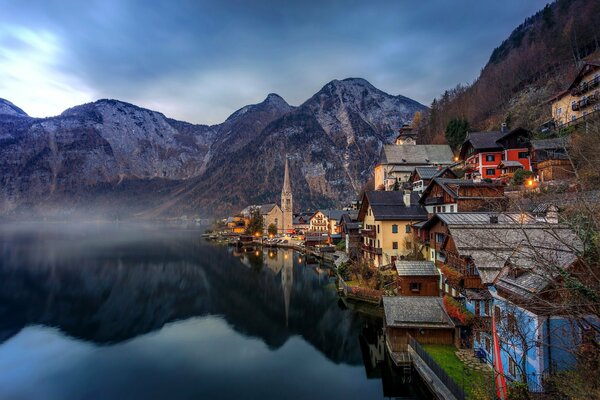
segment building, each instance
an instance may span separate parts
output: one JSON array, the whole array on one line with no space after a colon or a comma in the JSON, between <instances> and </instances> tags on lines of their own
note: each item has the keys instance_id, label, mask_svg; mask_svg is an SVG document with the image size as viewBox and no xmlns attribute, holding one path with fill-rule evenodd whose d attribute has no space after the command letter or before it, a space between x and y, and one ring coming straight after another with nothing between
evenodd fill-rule
<instances>
[{"instance_id":1,"label":"building","mask_svg":"<svg viewBox=\"0 0 600 400\"><path fill-rule=\"evenodd\" d=\"M509 161L512 168L520 166L526 170L531 171L531 163L529 155L529 141L531 133L525 129L519 128L509 131L504 124L500 131L478 132L469 132L461 148L459 158L464 162L465 174L465 179L481 178L500 179L502 174L500 164L504 162L505 167Z\"/></svg>"},{"instance_id":2,"label":"building","mask_svg":"<svg viewBox=\"0 0 600 400\"><path fill-rule=\"evenodd\" d=\"M491 183L478 180L451 179L445 178L433 178L420 197L419 202L426 209L429 214L438 213L472 212L475 211L486 211L490 210L499 211L505 208L507 199L504 196L504 186L497 182Z\"/></svg>"},{"instance_id":3,"label":"building","mask_svg":"<svg viewBox=\"0 0 600 400\"><path fill-rule=\"evenodd\" d=\"M411 175L410 180L412 184L412 188L414 192L422 193L424 189L428 186L432 179L437 177L444 178L449 178L454 179L458 178L455 172L448 167L434 166L424 166L422 167L415 167Z\"/></svg>"},{"instance_id":4,"label":"building","mask_svg":"<svg viewBox=\"0 0 600 400\"><path fill-rule=\"evenodd\" d=\"M558 127L567 125L587 116L587 115L600 110L600 61L592 61L584 64L575 78L571 83L568 88L549 99L552 110L552 121L549 121L551 125ZM545 126L549 125L546 122Z\"/></svg>"},{"instance_id":5,"label":"building","mask_svg":"<svg viewBox=\"0 0 600 400\"><path fill-rule=\"evenodd\" d=\"M283 215L281 208L276 204L272 203L270 204L265 204L260 206L259 210L263 220L263 234L268 234L268 230L269 226L274 225L277 227L278 231L281 231L282 227Z\"/></svg>"},{"instance_id":6,"label":"building","mask_svg":"<svg viewBox=\"0 0 600 400\"><path fill-rule=\"evenodd\" d=\"M345 252L352 258L358 258L360 254L361 241L360 228L361 224L358 220L358 210L351 210L353 211L348 211L343 214L338 222L339 231L342 236L342 238L345 242Z\"/></svg>"},{"instance_id":7,"label":"building","mask_svg":"<svg viewBox=\"0 0 600 400\"><path fill-rule=\"evenodd\" d=\"M285 160L284 181L281 194L281 206L282 218L280 226L280 230L284 233L291 233L293 230L293 198L291 184L289 176L289 172L288 161L287 156Z\"/></svg>"},{"instance_id":8,"label":"building","mask_svg":"<svg viewBox=\"0 0 600 400\"><path fill-rule=\"evenodd\" d=\"M381 153L379 162L375 167L375 189L393 190L404 183L409 182L409 179L416 166L449 166L453 164L454 160L454 155L451 149L448 145L417 145L411 129L402 127L395 145L384 145Z\"/></svg>"},{"instance_id":9,"label":"building","mask_svg":"<svg viewBox=\"0 0 600 400\"><path fill-rule=\"evenodd\" d=\"M440 296L439 282L440 274L434 263L430 261L407 261L395 260L395 267L398 275L397 282L397 294L400 296Z\"/></svg>"},{"instance_id":10,"label":"building","mask_svg":"<svg viewBox=\"0 0 600 400\"><path fill-rule=\"evenodd\" d=\"M309 231L314 232L312 233L319 232L326 233L330 235L334 235L339 234L338 224L342 215L348 211L341 210L318 210L309 218L310 226Z\"/></svg>"},{"instance_id":11,"label":"building","mask_svg":"<svg viewBox=\"0 0 600 400\"><path fill-rule=\"evenodd\" d=\"M243 217L244 216L235 216L233 217L228 217L225 222L226 224L227 230L232 233L244 233L247 225L248 219Z\"/></svg>"},{"instance_id":12,"label":"building","mask_svg":"<svg viewBox=\"0 0 600 400\"><path fill-rule=\"evenodd\" d=\"M536 140L532 140L530 146L530 150L533 168L534 171L537 175L540 182L563 180L573 179L575 175L572 164L567 153L567 147L569 143L569 137Z\"/></svg>"},{"instance_id":13,"label":"building","mask_svg":"<svg viewBox=\"0 0 600 400\"><path fill-rule=\"evenodd\" d=\"M409 335L413 337L421 344L453 344L455 336L455 325L447 313L440 297L414 296L402 296L392 297L384 296L383 301L386 344L391 354L393 359L402 359L401 354L408 352L408 339Z\"/></svg>"},{"instance_id":14,"label":"building","mask_svg":"<svg viewBox=\"0 0 600 400\"><path fill-rule=\"evenodd\" d=\"M368 261L373 266L378 268L385 265L391 264L414 251L412 241L411 224L428 219L424 208L418 204L418 194L411 191L400 192L396 191L369 191L364 194L358 216L358 220L362 223L361 235L362 239L362 258Z\"/></svg>"},{"instance_id":15,"label":"building","mask_svg":"<svg viewBox=\"0 0 600 400\"><path fill-rule=\"evenodd\" d=\"M297 233L303 233L309 230L310 228L310 217L315 213L309 212L311 213L300 213L295 215L293 221L293 230Z\"/></svg>"}]
</instances>

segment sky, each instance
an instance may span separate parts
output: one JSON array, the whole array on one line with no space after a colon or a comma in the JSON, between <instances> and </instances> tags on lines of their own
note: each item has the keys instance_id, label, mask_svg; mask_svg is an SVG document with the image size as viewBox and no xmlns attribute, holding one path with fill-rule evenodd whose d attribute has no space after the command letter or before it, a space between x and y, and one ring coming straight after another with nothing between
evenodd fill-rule
<instances>
[{"instance_id":1,"label":"sky","mask_svg":"<svg viewBox=\"0 0 600 400\"><path fill-rule=\"evenodd\" d=\"M269 93L278 93L291 105L299 105L331 80L352 77L364 78L383 91L395 95L401 94L427 105L444 90L476 79L492 52L524 19L543 7L548 0L359 0L305 0L301 1L273 0L85 0L0 0L0 97L9 100L33 117L54 116L73 106L103 98L113 98L162 112L170 117L196 123L212 124L222 122L229 115L245 105L261 102Z\"/></svg>"}]
</instances>

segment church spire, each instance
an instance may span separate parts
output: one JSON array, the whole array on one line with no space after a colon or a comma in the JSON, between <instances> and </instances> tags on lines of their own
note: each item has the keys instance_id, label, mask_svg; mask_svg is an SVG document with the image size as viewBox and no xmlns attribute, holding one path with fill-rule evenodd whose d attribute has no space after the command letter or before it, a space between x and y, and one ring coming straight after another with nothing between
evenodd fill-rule
<instances>
[{"instance_id":1,"label":"church spire","mask_svg":"<svg viewBox=\"0 0 600 400\"><path fill-rule=\"evenodd\" d=\"M290 195L292 191L291 189L291 185L289 175L288 160L286 155L285 162L284 181L282 190L282 194L284 194L290 193Z\"/></svg>"}]
</instances>

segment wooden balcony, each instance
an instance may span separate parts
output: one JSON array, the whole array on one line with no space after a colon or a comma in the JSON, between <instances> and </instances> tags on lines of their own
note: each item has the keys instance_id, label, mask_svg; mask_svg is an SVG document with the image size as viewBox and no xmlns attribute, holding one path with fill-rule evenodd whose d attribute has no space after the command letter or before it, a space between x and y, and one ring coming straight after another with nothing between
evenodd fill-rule
<instances>
[{"instance_id":1,"label":"wooden balcony","mask_svg":"<svg viewBox=\"0 0 600 400\"><path fill-rule=\"evenodd\" d=\"M376 233L375 229L361 229L361 231L360 231L362 236L365 237L373 239L377 238L376 237Z\"/></svg>"},{"instance_id":2,"label":"wooden balcony","mask_svg":"<svg viewBox=\"0 0 600 400\"><path fill-rule=\"evenodd\" d=\"M362 243L361 248L362 250L369 253L377 255L382 255L382 250L381 248L377 248L373 246L370 246L363 244Z\"/></svg>"},{"instance_id":3,"label":"wooden balcony","mask_svg":"<svg viewBox=\"0 0 600 400\"><path fill-rule=\"evenodd\" d=\"M437 196L435 197L429 197L425 199L425 204L428 205L432 205L443 204L444 202L443 196Z\"/></svg>"},{"instance_id":4,"label":"wooden balcony","mask_svg":"<svg viewBox=\"0 0 600 400\"><path fill-rule=\"evenodd\" d=\"M485 287L481 282L481 280L479 276L475 275L465 275L463 278L463 285L464 289L484 289Z\"/></svg>"},{"instance_id":5,"label":"wooden balcony","mask_svg":"<svg viewBox=\"0 0 600 400\"><path fill-rule=\"evenodd\" d=\"M473 320L473 322L472 327L474 331L484 332L491 333L492 329L491 316L475 316Z\"/></svg>"}]
</instances>

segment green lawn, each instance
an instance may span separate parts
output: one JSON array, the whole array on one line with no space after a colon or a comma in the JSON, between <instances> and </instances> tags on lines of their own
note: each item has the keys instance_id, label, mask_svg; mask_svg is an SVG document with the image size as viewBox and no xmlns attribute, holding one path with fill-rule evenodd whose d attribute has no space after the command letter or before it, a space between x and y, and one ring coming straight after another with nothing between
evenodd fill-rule
<instances>
[{"instance_id":1,"label":"green lawn","mask_svg":"<svg viewBox=\"0 0 600 400\"><path fill-rule=\"evenodd\" d=\"M443 368L450 377L457 383L459 387L463 385L463 375L464 377L464 389L468 398L473 399L485 398L484 393L486 388L490 387L492 378L491 374L486 374L480 371L466 367L458 358L455 353L457 351L456 347L449 345L421 345L436 362L439 366Z\"/></svg>"}]
</instances>

